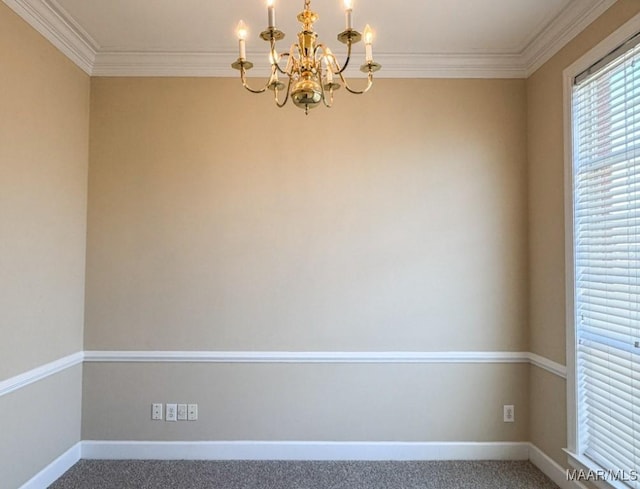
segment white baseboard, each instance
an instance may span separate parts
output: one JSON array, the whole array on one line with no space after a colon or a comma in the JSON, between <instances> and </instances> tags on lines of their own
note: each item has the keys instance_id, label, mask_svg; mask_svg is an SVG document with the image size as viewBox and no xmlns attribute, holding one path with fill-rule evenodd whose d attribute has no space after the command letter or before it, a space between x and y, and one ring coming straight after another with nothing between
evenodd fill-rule
<instances>
[{"instance_id":1,"label":"white baseboard","mask_svg":"<svg viewBox=\"0 0 640 489\"><path fill-rule=\"evenodd\" d=\"M246 441L190 442L101 441L88 441L82 443L82 459L103 459L226 460L394 460L528 460L530 443L526 442L322 442L298 442L294 441L280 442Z\"/></svg>"},{"instance_id":2,"label":"white baseboard","mask_svg":"<svg viewBox=\"0 0 640 489\"><path fill-rule=\"evenodd\" d=\"M562 489L587 489L582 483L567 480L565 469L534 445L528 442L297 442L231 441L207 442L102 441L88 440L77 443L24 484L19 489L41 489L51 484L80 459L185 460L405 460L529 460Z\"/></svg>"},{"instance_id":3,"label":"white baseboard","mask_svg":"<svg viewBox=\"0 0 640 489\"><path fill-rule=\"evenodd\" d=\"M78 442L61 455L39 472L27 482L22 485L20 489L40 489L48 487L77 462L80 460L82 451L82 442Z\"/></svg>"},{"instance_id":4,"label":"white baseboard","mask_svg":"<svg viewBox=\"0 0 640 489\"><path fill-rule=\"evenodd\" d=\"M536 446L534 444L530 444L529 460L558 486L562 489L588 489L584 485L577 481L571 481L567 480L567 471Z\"/></svg>"}]
</instances>

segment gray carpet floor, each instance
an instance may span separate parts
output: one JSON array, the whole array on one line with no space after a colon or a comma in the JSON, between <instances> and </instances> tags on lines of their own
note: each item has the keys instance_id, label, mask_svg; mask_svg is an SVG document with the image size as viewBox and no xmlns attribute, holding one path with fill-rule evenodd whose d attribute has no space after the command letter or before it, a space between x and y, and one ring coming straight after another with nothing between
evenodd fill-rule
<instances>
[{"instance_id":1,"label":"gray carpet floor","mask_svg":"<svg viewBox=\"0 0 640 489\"><path fill-rule=\"evenodd\" d=\"M164 488L197 489L379 489L557 489L559 488L528 461L472 461L352 462L216 461L109 461L81 460L52 485L49 489L157 489Z\"/></svg>"}]
</instances>

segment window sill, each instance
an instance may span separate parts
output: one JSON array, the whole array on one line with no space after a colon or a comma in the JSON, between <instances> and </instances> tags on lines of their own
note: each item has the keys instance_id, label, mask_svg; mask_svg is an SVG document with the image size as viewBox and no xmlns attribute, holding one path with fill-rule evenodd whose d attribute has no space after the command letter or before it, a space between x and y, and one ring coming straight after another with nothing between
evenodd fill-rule
<instances>
[{"instance_id":1,"label":"window sill","mask_svg":"<svg viewBox=\"0 0 640 489\"><path fill-rule=\"evenodd\" d=\"M568 456L568 462L571 467L580 471L584 471L585 475L590 475L593 477L577 479L575 481L583 484L588 483L600 489L631 489L631 486L619 480L610 479L610 472L591 460L583 456L578 455L565 449ZM625 475L629 477L630 473ZM640 477L640 473L636 475ZM612 473L615 475L615 471ZM640 479L634 479L637 481Z\"/></svg>"}]
</instances>

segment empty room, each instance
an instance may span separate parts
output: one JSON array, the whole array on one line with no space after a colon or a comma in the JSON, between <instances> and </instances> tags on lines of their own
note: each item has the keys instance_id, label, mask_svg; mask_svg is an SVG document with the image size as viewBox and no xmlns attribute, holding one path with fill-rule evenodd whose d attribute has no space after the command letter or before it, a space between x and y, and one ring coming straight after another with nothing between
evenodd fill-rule
<instances>
[{"instance_id":1,"label":"empty room","mask_svg":"<svg viewBox=\"0 0 640 489\"><path fill-rule=\"evenodd\" d=\"M3 0L0 4L0 489L222 488L227 489L640 489L640 0L436 0L397 2L374 0L159 0Z\"/></svg>"}]
</instances>

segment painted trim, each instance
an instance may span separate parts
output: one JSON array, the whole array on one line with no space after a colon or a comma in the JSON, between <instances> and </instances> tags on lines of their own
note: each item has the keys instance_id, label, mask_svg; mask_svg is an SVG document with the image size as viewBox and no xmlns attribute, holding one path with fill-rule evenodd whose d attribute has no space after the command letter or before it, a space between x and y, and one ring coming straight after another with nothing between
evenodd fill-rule
<instances>
[{"instance_id":1,"label":"painted trim","mask_svg":"<svg viewBox=\"0 0 640 489\"><path fill-rule=\"evenodd\" d=\"M565 290L566 312L565 322L567 374L567 447L568 453L580 453L579 432L577 409L576 354L575 313L574 255L573 174L573 149L574 151L572 116L572 102L573 78L618 47L631 37L640 31L640 14L637 14L565 69L562 75L563 88L564 146L564 178L565 250Z\"/></svg>"},{"instance_id":2,"label":"painted trim","mask_svg":"<svg viewBox=\"0 0 640 489\"><path fill-rule=\"evenodd\" d=\"M378 53L375 60L383 65L384 69L376 74L376 78L525 78L527 69L522 63L519 55L507 54L432 54L418 53L414 54ZM234 59L236 53L228 52L215 53L171 52L98 52L92 72L92 76L134 76L223 77L238 78L238 72L230 67L230 60ZM269 75L266 65L256 67L249 73L252 77ZM249 58L262 59L264 52L249 52ZM346 74L354 74L356 78L363 76L355 69Z\"/></svg>"},{"instance_id":3,"label":"painted trim","mask_svg":"<svg viewBox=\"0 0 640 489\"><path fill-rule=\"evenodd\" d=\"M90 76L169 76L236 77L237 73L228 66L235 56L230 50L205 53L191 52L124 52L102 51L100 46L56 0L2 0ZM378 53L377 60L386 68L376 76L386 78L526 78L556 53L615 2L615 0L572 0L568 6L519 52L501 53L420 53L416 54L400 53ZM251 75L262 76L257 68Z\"/></svg>"},{"instance_id":4,"label":"painted trim","mask_svg":"<svg viewBox=\"0 0 640 489\"><path fill-rule=\"evenodd\" d=\"M313 441L238 441L162 442L140 441L107 441L83 440L82 459L97 459L224 460L407 460L481 460L485 459L508 460L527 460L529 456L529 442L335 442Z\"/></svg>"},{"instance_id":5,"label":"painted trim","mask_svg":"<svg viewBox=\"0 0 640 489\"><path fill-rule=\"evenodd\" d=\"M575 68L570 67L563 71L563 133L564 155L563 175L564 191L564 225L565 283L565 355L567 366L566 405L567 427L567 448L572 451L577 451L578 426L577 421L577 385L575 381L576 375L576 340L574 319L575 309L575 285L574 274L575 270L574 247L573 176L573 137L572 120L573 116L572 101L573 79L581 70L571 74L573 70L580 67L576 64Z\"/></svg>"},{"instance_id":6,"label":"painted trim","mask_svg":"<svg viewBox=\"0 0 640 489\"><path fill-rule=\"evenodd\" d=\"M533 353L529 353L529 359L532 365L536 366L545 370L553 374L565 379L567 378L567 371L566 366L562 365L547 358Z\"/></svg>"},{"instance_id":7,"label":"painted trim","mask_svg":"<svg viewBox=\"0 0 640 489\"><path fill-rule=\"evenodd\" d=\"M198 362L221 363L423 363L529 363L560 377L567 379L566 367L545 357L529 352L321 352L225 351L85 351L85 362Z\"/></svg>"},{"instance_id":8,"label":"painted trim","mask_svg":"<svg viewBox=\"0 0 640 489\"><path fill-rule=\"evenodd\" d=\"M584 485L577 481L570 481L567 477L567 470L560 465L535 445L532 442L530 445L529 460L558 486L562 489L588 489Z\"/></svg>"},{"instance_id":9,"label":"painted trim","mask_svg":"<svg viewBox=\"0 0 640 489\"><path fill-rule=\"evenodd\" d=\"M66 12L55 0L3 0L9 7L87 74L91 75L96 58L97 44Z\"/></svg>"},{"instance_id":10,"label":"painted trim","mask_svg":"<svg viewBox=\"0 0 640 489\"><path fill-rule=\"evenodd\" d=\"M529 353L525 352L315 352L255 351L84 351L85 362L198 362L221 363L525 363L529 362Z\"/></svg>"},{"instance_id":11,"label":"painted trim","mask_svg":"<svg viewBox=\"0 0 640 489\"><path fill-rule=\"evenodd\" d=\"M78 352L56 360L0 382L0 397L7 394L53 375L66 369L73 367L82 363L84 358L83 352Z\"/></svg>"},{"instance_id":12,"label":"painted trim","mask_svg":"<svg viewBox=\"0 0 640 489\"><path fill-rule=\"evenodd\" d=\"M609 471L596 463L585 457L581 457L577 455L569 450L565 449L565 453L567 453L569 465L575 469L604 474L609 474ZM589 483L594 487L602 489L629 489L629 485L628 485L622 481L618 481L610 479L608 480L590 480ZM587 489L586 487L581 485L582 488Z\"/></svg>"},{"instance_id":13,"label":"painted trim","mask_svg":"<svg viewBox=\"0 0 640 489\"><path fill-rule=\"evenodd\" d=\"M100 441L96 440L86 440L77 443L24 484L19 489L39 489L51 484L81 459L178 460L359 460L363 461L396 460L529 460L562 489L587 489L581 483L566 480L566 470L536 446L527 442L295 442L235 441L203 442Z\"/></svg>"},{"instance_id":14,"label":"painted trim","mask_svg":"<svg viewBox=\"0 0 640 489\"><path fill-rule=\"evenodd\" d=\"M70 468L81 459L82 449L82 442L78 442L57 458L20 487L20 489L41 489L47 487L60 477Z\"/></svg>"},{"instance_id":15,"label":"painted trim","mask_svg":"<svg viewBox=\"0 0 640 489\"><path fill-rule=\"evenodd\" d=\"M569 3L558 17L553 20L522 52L522 62L526 67L525 78L531 75L558 52L615 3L616 0L600 0L591 2L581 1L574 1Z\"/></svg>"},{"instance_id":16,"label":"painted trim","mask_svg":"<svg viewBox=\"0 0 640 489\"><path fill-rule=\"evenodd\" d=\"M84 362L97 363L151 363L155 362L170 363L323 363L356 364L435 364L452 363L477 364L530 363L566 379L566 367L539 355L527 352L303 352L245 351L86 351L75 353L7 379L0 382L0 397L14 391Z\"/></svg>"}]
</instances>

